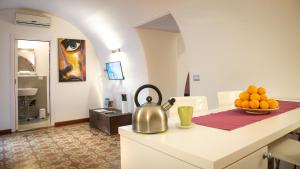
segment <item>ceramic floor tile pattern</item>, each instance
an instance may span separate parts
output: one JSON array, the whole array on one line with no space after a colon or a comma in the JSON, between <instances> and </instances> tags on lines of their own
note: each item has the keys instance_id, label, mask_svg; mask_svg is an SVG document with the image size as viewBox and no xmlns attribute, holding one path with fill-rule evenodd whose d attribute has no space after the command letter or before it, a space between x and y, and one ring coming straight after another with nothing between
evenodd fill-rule
<instances>
[{"instance_id":1,"label":"ceramic floor tile pattern","mask_svg":"<svg viewBox=\"0 0 300 169\"><path fill-rule=\"evenodd\" d=\"M18 133L2 136L0 138L0 169L120 169L120 152L119 135L109 136L95 129L91 129L87 123L82 124L37 130Z\"/></svg>"}]
</instances>

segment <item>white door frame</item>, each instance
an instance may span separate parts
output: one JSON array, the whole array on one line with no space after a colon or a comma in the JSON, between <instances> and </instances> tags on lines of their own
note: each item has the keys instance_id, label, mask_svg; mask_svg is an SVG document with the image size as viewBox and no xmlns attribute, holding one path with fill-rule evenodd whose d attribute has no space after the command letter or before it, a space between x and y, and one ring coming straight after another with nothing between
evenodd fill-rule
<instances>
[{"instance_id":1,"label":"white door frame","mask_svg":"<svg viewBox=\"0 0 300 169\"><path fill-rule=\"evenodd\" d=\"M52 102L51 96L50 91L51 93L51 75L50 77L51 71L51 46L52 41L50 39L46 39L38 37L30 37L19 35L11 34L10 37L10 118L10 125L12 132L16 131L18 127L18 111L17 90L18 86L17 69L18 64L16 58L16 53L17 47L16 40L24 39L25 40L49 42L49 65L48 76L47 80L48 80L47 84L48 88L47 91L48 113L50 113L50 125L51 127L54 123L54 116L51 110L52 110L51 102Z\"/></svg>"}]
</instances>

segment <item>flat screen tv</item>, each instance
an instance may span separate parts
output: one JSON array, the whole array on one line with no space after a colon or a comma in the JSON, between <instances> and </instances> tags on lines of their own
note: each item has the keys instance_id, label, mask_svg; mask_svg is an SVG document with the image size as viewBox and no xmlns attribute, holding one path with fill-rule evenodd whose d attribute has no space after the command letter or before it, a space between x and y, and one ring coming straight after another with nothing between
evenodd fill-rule
<instances>
[{"instance_id":1,"label":"flat screen tv","mask_svg":"<svg viewBox=\"0 0 300 169\"><path fill-rule=\"evenodd\" d=\"M108 75L109 80L123 80L125 79L123 73L121 63L122 62L118 61L116 62L112 62L106 63L106 71Z\"/></svg>"}]
</instances>

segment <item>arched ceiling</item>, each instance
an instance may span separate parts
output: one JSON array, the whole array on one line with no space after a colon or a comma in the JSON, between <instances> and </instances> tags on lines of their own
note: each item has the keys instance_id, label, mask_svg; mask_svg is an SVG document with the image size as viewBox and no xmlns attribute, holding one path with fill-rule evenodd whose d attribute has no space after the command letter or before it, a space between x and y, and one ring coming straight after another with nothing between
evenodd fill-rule
<instances>
[{"instance_id":1,"label":"arched ceiling","mask_svg":"<svg viewBox=\"0 0 300 169\"><path fill-rule=\"evenodd\" d=\"M0 9L9 8L25 8L43 11L62 18L68 21L78 28L93 42L94 46L97 46L97 50L99 53L99 49L104 51L110 48L124 47L124 44L128 44L131 40L126 36L135 32L134 27L144 23L147 21L159 16L156 14L166 14L174 1L170 4L171 0L163 0L165 1L157 0L104 0L53 0L49 1L33 0L0 0Z\"/></svg>"}]
</instances>

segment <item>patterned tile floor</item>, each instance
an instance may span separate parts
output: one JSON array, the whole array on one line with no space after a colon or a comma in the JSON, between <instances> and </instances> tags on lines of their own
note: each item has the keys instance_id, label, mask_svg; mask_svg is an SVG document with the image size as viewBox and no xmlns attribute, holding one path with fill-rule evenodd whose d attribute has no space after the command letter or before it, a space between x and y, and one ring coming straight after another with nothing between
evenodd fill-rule
<instances>
[{"instance_id":1,"label":"patterned tile floor","mask_svg":"<svg viewBox=\"0 0 300 169\"><path fill-rule=\"evenodd\" d=\"M0 169L120 169L120 152L119 135L109 136L95 129L91 129L87 123L82 123L84 124L73 125L62 127L51 128L32 131L22 132L8 135L0 136Z\"/></svg>"}]
</instances>

